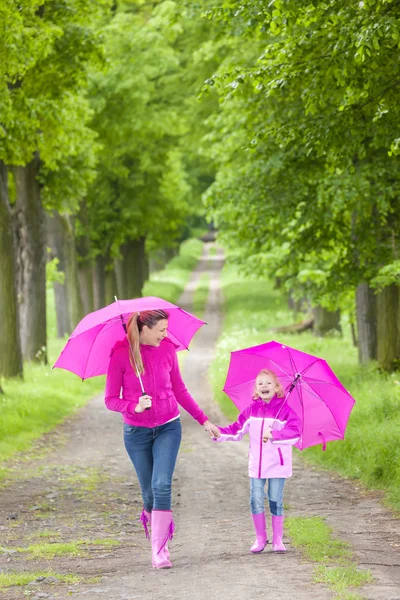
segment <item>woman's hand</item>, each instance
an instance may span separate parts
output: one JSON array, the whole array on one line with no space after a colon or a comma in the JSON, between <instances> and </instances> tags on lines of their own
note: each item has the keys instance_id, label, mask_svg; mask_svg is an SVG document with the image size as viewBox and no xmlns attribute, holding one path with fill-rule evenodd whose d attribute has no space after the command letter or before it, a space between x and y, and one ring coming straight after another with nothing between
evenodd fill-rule
<instances>
[{"instance_id":1,"label":"woman's hand","mask_svg":"<svg viewBox=\"0 0 400 600\"><path fill-rule=\"evenodd\" d=\"M221 435L219 430L217 426L213 425L208 419L203 425L204 428L206 432L208 432L212 438L217 438Z\"/></svg>"},{"instance_id":2,"label":"woman's hand","mask_svg":"<svg viewBox=\"0 0 400 600\"><path fill-rule=\"evenodd\" d=\"M271 427L269 427L267 431L263 434L263 442L267 442L268 440L272 440L274 439L271 431Z\"/></svg>"},{"instance_id":3,"label":"woman's hand","mask_svg":"<svg viewBox=\"0 0 400 600\"><path fill-rule=\"evenodd\" d=\"M138 404L136 406L134 412L137 413L141 413L145 410L149 408L151 408L152 402L152 397L148 395L145 394L139 398Z\"/></svg>"}]
</instances>

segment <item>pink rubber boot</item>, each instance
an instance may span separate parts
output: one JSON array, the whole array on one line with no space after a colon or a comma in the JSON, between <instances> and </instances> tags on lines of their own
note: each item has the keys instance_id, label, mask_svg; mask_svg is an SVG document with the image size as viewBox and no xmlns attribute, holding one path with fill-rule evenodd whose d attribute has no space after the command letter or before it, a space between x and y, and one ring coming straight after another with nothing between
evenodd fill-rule
<instances>
[{"instance_id":1,"label":"pink rubber boot","mask_svg":"<svg viewBox=\"0 0 400 600\"><path fill-rule=\"evenodd\" d=\"M146 511L143 507L143 509L140 518L140 520L143 526L145 532L146 538L150 540L150 534L149 536L148 526L152 527L151 526L151 512Z\"/></svg>"},{"instance_id":2,"label":"pink rubber boot","mask_svg":"<svg viewBox=\"0 0 400 600\"><path fill-rule=\"evenodd\" d=\"M172 516L172 511L163 511L153 510L151 515L152 533L151 537L152 545L152 566L155 568L171 568L172 564L169 558L168 550L166 547L168 540L172 539L174 531L174 524Z\"/></svg>"},{"instance_id":3,"label":"pink rubber boot","mask_svg":"<svg viewBox=\"0 0 400 600\"><path fill-rule=\"evenodd\" d=\"M250 549L251 553L259 553L263 551L268 542L268 539L266 529L265 512L260 514L252 514L253 521L256 534L256 539Z\"/></svg>"},{"instance_id":4,"label":"pink rubber boot","mask_svg":"<svg viewBox=\"0 0 400 600\"><path fill-rule=\"evenodd\" d=\"M272 515L272 528L273 530L272 549L273 552L278 552L283 553L287 551L282 541L283 533L284 516L278 516Z\"/></svg>"}]
</instances>

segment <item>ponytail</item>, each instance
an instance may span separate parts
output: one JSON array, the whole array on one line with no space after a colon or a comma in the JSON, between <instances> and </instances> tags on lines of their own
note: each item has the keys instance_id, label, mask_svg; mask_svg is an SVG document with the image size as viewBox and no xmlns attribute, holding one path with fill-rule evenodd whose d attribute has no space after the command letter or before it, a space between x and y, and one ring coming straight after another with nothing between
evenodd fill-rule
<instances>
[{"instance_id":1,"label":"ponytail","mask_svg":"<svg viewBox=\"0 0 400 600\"><path fill-rule=\"evenodd\" d=\"M133 313L128 321L127 328L127 332L129 344L129 353L130 363L136 375L138 372L141 376L144 372L144 369L142 357L140 351L139 335L138 318L140 315L140 313Z\"/></svg>"}]
</instances>

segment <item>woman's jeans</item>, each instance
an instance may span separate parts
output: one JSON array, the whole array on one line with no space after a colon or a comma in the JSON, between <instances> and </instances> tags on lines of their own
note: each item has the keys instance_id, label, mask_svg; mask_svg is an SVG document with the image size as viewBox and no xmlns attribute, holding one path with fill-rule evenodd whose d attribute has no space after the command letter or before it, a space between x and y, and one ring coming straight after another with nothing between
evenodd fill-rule
<instances>
[{"instance_id":1,"label":"woman's jeans","mask_svg":"<svg viewBox=\"0 0 400 600\"><path fill-rule=\"evenodd\" d=\"M182 430L180 418L154 428L138 427L124 424L124 441L126 449L136 471L140 483L145 511L149 512L153 510L171 510L171 501L172 479L182 434Z\"/></svg>"},{"instance_id":2,"label":"woman's jeans","mask_svg":"<svg viewBox=\"0 0 400 600\"><path fill-rule=\"evenodd\" d=\"M283 493L285 478L268 478L268 495L270 511L273 516L281 516L284 514L283 509ZM264 511L264 500L265 496L264 489L267 479L250 478L250 505L252 514L262 514Z\"/></svg>"}]
</instances>

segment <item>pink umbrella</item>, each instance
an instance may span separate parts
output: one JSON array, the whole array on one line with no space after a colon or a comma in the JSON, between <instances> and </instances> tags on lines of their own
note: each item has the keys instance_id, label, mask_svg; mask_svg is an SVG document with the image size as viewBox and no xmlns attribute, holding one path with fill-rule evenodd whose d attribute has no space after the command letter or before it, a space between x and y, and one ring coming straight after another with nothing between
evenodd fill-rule
<instances>
[{"instance_id":1,"label":"pink umbrella","mask_svg":"<svg viewBox=\"0 0 400 600\"><path fill-rule=\"evenodd\" d=\"M232 352L226 381L223 389L241 412L251 401L256 376L263 368L275 372L286 391L285 396L282 400L282 406L286 401L302 420L302 434L296 446L301 449L322 443L325 450L326 442L338 439L343 439L348 420L355 401L333 372L325 360L290 347L275 341L271 341L264 344Z\"/></svg>"},{"instance_id":2,"label":"pink umbrella","mask_svg":"<svg viewBox=\"0 0 400 600\"><path fill-rule=\"evenodd\" d=\"M53 367L69 370L84 379L104 374L107 370L111 351L116 342L125 339L124 325L132 313L158 309L168 311L168 336L175 344L178 350L187 349L191 339L204 322L172 303L156 297L144 297L130 300L119 300L103 308L88 314L80 321L70 337Z\"/></svg>"}]
</instances>

